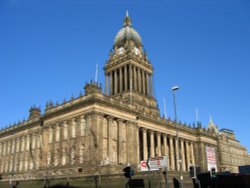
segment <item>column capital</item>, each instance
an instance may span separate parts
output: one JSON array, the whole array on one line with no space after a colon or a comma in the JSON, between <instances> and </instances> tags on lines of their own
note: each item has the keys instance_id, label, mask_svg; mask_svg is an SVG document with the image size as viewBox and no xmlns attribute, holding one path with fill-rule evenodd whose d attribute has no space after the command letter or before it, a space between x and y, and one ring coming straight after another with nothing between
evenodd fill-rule
<instances>
[{"instance_id":1,"label":"column capital","mask_svg":"<svg viewBox=\"0 0 250 188\"><path fill-rule=\"evenodd\" d=\"M162 135L162 133L157 131L156 132L157 135Z\"/></svg>"}]
</instances>

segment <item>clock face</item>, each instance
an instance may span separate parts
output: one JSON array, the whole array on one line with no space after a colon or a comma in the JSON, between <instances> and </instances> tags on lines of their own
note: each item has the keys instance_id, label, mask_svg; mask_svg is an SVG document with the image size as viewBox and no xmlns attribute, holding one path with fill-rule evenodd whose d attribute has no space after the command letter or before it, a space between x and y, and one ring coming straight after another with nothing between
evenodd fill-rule
<instances>
[{"instance_id":1,"label":"clock face","mask_svg":"<svg viewBox=\"0 0 250 188\"><path fill-rule=\"evenodd\" d=\"M122 54L124 52L124 48L122 47L121 47L117 50L118 54Z\"/></svg>"},{"instance_id":2,"label":"clock face","mask_svg":"<svg viewBox=\"0 0 250 188\"><path fill-rule=\"evenodd\" d=\"M139 49L136 47L134 47L134 52L137 56L139 53Z\"/></svg>"}]
</instances>

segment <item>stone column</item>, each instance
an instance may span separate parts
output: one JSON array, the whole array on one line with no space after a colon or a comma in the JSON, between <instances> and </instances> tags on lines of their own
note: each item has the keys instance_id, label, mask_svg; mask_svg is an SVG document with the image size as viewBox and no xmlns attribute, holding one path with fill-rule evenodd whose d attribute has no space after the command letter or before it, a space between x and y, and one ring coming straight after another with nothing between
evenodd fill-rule
<instances>
[{"instance_id":1,"label":"stone column","mask_svg":"<svg viewBox=\"0 0 250 188\"><path fill-rule=\"evenodd\" d=\"M148 158L148 154L147 139L147 129L144 128L142 129L143 133L143 160L147 160Z\"/></svg>"},{"instance_id":2,"label":"stone column","mask_svg":"<svg viewBox=\"0 0 250 188\"><path fill-rule=\"evenodd\" d=\"M128 89L128 82L127 69L127 65L125 65L124 68L124 82L125 86L124 84L125 88L125 91L129 90Z\"/></svg>"},{"instance_id":3,"label":"stone column","mask_svg":"<svg viewBox=\"0 0 250 188\"><path fill-rule=\"evenodd\" d=\"M182 166L182 170L185 171L186 171L186 163L185 156L184 143L183 139L180 140L181 144L181 152Z\"/></svg>"},{"instance_id":4,"label":"stone column","mask_svg":"<svg viewBox=\"0 0 250 188\"><path fill-rule=\"evenodd\" d=\"M133 90L133 81L132 70L132 66L130 63L129 68L129 89L130 91Z\"/></svg>"},{"instance_id":5,"label":"stone column","mask_svg":"<svg viewBox=\"0 0 250 188\"><path fill-rule=\"evenodd\" d=\"M105 74L105 94L108 95L108 74Z\"/></svg>"},{"instance_id":6,"label":"stone column","mask_svg":"<svg viewBox=\"0 0 250 188\"><path fill-rule=\"evenodd\" d=\"M163 134L163 155L168 157L169 159L168 152L167 139L167 138L166 134Z\"/></svg>"},{"instance_id":7,"label":"stone column","mask_svg":"<svg viewBox=\"0 0 250 188\"><path fill-rule=\"evenodd\" d=\"M113 95L113 90L114 92L113 87L113 72L111 72L109 73L110 77L110 95Z\"/></svg>"},{"instance_id":8,"label":"stone column","mask_svg":"<svg viewBox=\"0 0 250 188\"><path fill-rule=\"evenodd\" d=\"M114 73L115 74L114 77L115 78L114 81L115 81L114 92L115 96L118 92L118 75L117 77L118 72L117 74L118 70L115 70Z\"/></svg>"},{"instance_id":9,"label":"stone column","mask_svg":"<svg viewBox=\"0 0 250 188\"><path fill-rule=\"evenodd\" d=\"M191 157L192 165L195 165L194 150L193 143L192 141L190 144L191 153Z\"/></svg>"},{"instance_id":10,"label":"stone column","mask_svg":"<svg viewBox=\"0 0 250 188\"><path fill-rule=\"evenodd\" d=\"M186 151L187 163L187 169L189 169L190 163L190 154L189 143L187 140L185 143L186 147Z\"/></svg>"},{"instance_id":11,"label":"stone column","mask_svg":"<svg viewBox=\"0 0 250 188\"><path fill-rule=\"evenodd\" d=\"M175 151L176 161L176 165L178 172L180 169L180 163L178 161L179 159L178 154L180 157L180 153L179 150L180 152L179 145L179 139L178 141L176 137L175 139Z\"/></svg>"},{"instance_id":12,"label":"stone column","mask_svg":"<svg viewBox=\"0 0 250 188\"><path fill-rule=\"evenodd\" d=\"M149 76L148 78L148 73L146 73L146 95L149 95L149 89L148 82Z\"/></svg>"},{"instance_id":13,"label":"stone column","mask_svg":"<svg viewBox=\"0 0 250 188\"><path fill-rule=\"evenodd\" d=\"M119 93L122 93L123 87L123 80L122 67L120 67L119 72L119 77L120 85L119 83L120 86Z\"/></svg>"},{"instance_id":14,"label":"stone column","mask_svg":"<svg viewBox=\"0 0 250 188\"><path fill-rule=\"evenodd\" d=\"M141 71L138 67L138 88L139 86L138 90L141 94Z\"/></svg>"},{"instance_id":15,"label":"stone column","mask_svg":"<svg viewBox=\"0 0 250 188\"><path fill-rule=\"evenodd\" d=\"M173 137L171 136L169 136L170 150L170 155L169 153L170 157L170 166L171 164L170 168L171 170L175 170L175 160L174 156L175 156L174 152L173 143Z\"/></svg>"},{"instance_id":16,"label":"stone column","mask_svg":"<svg viewBox=\"0 0 250 188\"><path fill-rule=\"evenodd\" d=\"M143 89L142 87L143 91L143 94L145 94L145 71L143 69L142 74L142 83Z\"/></svg>"},{"instance_id":17,"label":"stone column","mask_svg":"<svg viewBox=\"0 0 250 188\"><path fill-rule=\"evenodd\" d=\"M161 133L159 132L157 132L157 156L162 156L161 151Z\"/></svg>"},{"instance_id":18,"label":"stone column","mask_svg":"<svg viewBox=\"0 0 250 188\"><path fill-rule=\"evenodd\" d=\"M155 151L154 136L154 131L152 130L150 130L150 155L151 159L153 157L155 157Z\"/></svg>"}]
</instances>

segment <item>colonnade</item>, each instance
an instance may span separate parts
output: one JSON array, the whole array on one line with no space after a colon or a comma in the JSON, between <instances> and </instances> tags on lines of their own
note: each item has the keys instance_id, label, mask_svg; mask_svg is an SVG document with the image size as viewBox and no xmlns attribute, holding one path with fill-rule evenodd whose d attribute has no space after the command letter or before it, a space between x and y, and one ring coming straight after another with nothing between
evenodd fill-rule
<instances>
[{"instance_id":1,"label":"colonnade","mask_svg":"<svg viewBox=\"0 0 250 188\"><path fill-rule=\"evenodd\" d=\"M135 66L136 65L128 64L130 65L125 65L106 73L105 75L106 79L105 84L105 91L106 95L114 95L127 91L133 90L145 95L153 96L152 74L147 72L145 70Z\"/></svg>"},{"instance_id":2,"label":"colonnade","mask_svg":"<svg viewBox=\"0 0 250 188\"><path fill-rule=\"evenodd\" d=\"M168 158L169 170L178 170L180 169L179 164L182 164L181 169L184 171L188 171L189 166L191 165L195 165L195 157L194 146L195 142L182 138L176 139L178 138L174 135L167 134L144 128L141 128L142 136L142 154L141 158L142 160L146 160L149 158L166 155ZM178 163L178 158L177 160L178 152L178 148L180 155L181 163Z\"/></svg>"}]
</instances>

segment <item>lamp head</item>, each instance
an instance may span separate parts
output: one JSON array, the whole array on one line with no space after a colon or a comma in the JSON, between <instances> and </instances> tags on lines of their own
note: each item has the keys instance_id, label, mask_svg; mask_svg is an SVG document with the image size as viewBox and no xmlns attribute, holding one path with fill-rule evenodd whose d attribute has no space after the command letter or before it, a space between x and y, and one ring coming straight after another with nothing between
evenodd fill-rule
<instances>
[{"instance_id":1,"label":"lamp head","mask_svg":"<svg viewBox=\"0 0 250 188\"><path fill-rule=\"evenodd\" d=\"M172 89L171 87L172 91L177 91L179 88L179 86L175 85L177 86L173 86Z\"/></svg>"}]
</instances>

